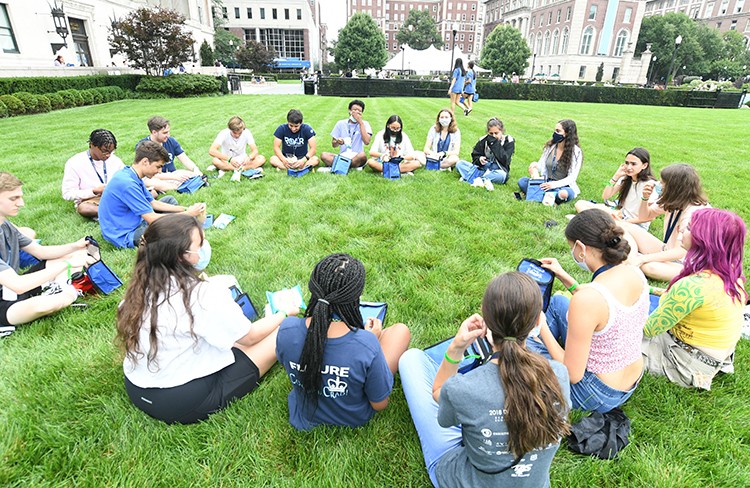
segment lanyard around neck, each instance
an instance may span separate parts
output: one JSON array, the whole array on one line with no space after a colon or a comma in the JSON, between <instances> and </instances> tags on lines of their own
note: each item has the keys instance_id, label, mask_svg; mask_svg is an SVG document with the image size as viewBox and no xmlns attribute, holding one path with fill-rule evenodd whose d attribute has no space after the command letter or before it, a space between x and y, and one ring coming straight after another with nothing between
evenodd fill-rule
<instances>
[{"instance_id":1,"label":"lanyard around neck","mask_svg":"<svg viewBox=\"0 0 750 488\"><path fill-rule=\"evenodd\" d=\"M103 179L102 177L97 170L93 159L90 153L90 151L87 151L87 154L93 169L101 183L106 185L108 180L108 176L107 172L106 161L102 161L104 178L103 176Z\"/></svg>"},{"instance_id":2,"label":"lanyard around neck","mask_svg":"<svg viewBox=\"0 0 750 488\"><path fill-rule=\"evenodd\" d=\"M680 219L683 210L679 210L679 211L671 213L669 218L668 223L663 242L666 244L669 240L673 233Z\"/></svg>"},{"instance_id":3,"label":"lanyard around neck","mask_svg":"<svg viewBox=\"0 0 750 488\"><path fill-rule=\"evenodd\" d=\"M595 280L597 276L611 268L615 265L609 264L606 265L604 265L599 268L594 272L592 277L592 281Z\"/></svg>"}]
</instances>

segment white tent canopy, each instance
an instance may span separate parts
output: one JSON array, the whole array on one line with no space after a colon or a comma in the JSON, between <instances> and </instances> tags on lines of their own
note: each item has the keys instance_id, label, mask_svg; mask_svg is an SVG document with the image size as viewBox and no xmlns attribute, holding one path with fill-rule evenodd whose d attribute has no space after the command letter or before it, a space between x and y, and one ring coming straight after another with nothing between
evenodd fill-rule
<instances>
[{"instance_id":1,"label":"white tent canopy","mask_svg":"<svg viewBox=\"0 0 750 488\"><path fill-rule=\"evenodd\" d=\"M467 66L468 58L458 47L454 48L453 58L450 51L445 51L439 50L432 46L424 50L414 50L407 45L403 45L401 50L391 59L387 63L383 69L393 71L412 71L419 75L425 75L435 72L447 72L452 69L451 57L454 63L456 58L463 58L465 68Z\"/></svg>"}]
</instances>

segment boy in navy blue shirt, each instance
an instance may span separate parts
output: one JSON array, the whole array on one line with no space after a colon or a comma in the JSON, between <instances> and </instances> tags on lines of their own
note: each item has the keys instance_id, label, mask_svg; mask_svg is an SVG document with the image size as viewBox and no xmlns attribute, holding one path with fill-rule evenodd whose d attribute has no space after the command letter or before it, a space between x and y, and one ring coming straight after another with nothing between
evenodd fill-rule
<instances>
[{"instance_id":1,"label":"boy in navy blue shirt","mask_svg":"<svg viewBox=\"0 0 750 488\"><path fill-rule=\"evenodd\" d=\"M284 169L301 170L307 167L313 167L318 165L319 161L316 155L317 143L314 130L307 124L303 124L303 115L299 110L293 109L287 113L287 124L279 125L274 133L274 154L270 159L270 164L280 170Z\"/></svg>"},{"instance_id":2,"label":"boy in navy blue shirt","mask_svg":"<svg viewBox=\"0 0 750 488\"><path fill-rule=\"evenodd\" d=\"M172 213L185 212L194 217L200 216L206 209L205 203L197 203L188 208L178 205L175 197L167 196L155 201L143 180L143 178L152 178L161 171L169 156L165 148L153 141L143 141L136 148L135 160L132 166L127 166L115 174L105 188L100 202L99 213L99 221L103 237L118 248L136 248L148 224L160 217L164 213Z\"/></svg>"},{"instance_id":3,"label":"boy in navy blue shirt","mask_svg":"<svg viewBox=\"0 0 750 488\"><path fill-rule=\"evenodd\" d=\"M149 119L147 123L150 133L150 135L142 139L138 144L145 141L152 141L162 145L167 152L168 156L163 167L162 171L147 181L147 186L152 187L159 192L163 192L177 189L181 183L193 176L203 174L198 167L187 155L177 140L171 136L169 122L166 118L159 116L154 116ZM177 170L174 161L176 157L188 170Z\"/></svg>"}]
</instances>

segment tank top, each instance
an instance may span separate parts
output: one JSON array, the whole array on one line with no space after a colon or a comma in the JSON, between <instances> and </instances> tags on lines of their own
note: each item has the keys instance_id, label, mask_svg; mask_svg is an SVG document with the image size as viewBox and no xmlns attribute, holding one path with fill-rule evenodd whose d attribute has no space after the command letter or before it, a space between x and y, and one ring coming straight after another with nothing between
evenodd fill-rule
<instances>
[{"instance_id":1,"label":"tank top","mask_svg":"<svg viewBox=\"0 0 750 488\"><path fill-rule=\"evenodd\" d=\"M638 360L641 356L641 344L643 336L643 328L648 316L649 306L649 289L644 275L643 278L643 291L635 304L626 306L619 302L606 287L601 284L593 282L588 285L599 292L605 299L609 308L609 321L601 331L595 331L593 335L586 369L596 374L616 372L622 369Z\"/></svg>"}]
</instances>

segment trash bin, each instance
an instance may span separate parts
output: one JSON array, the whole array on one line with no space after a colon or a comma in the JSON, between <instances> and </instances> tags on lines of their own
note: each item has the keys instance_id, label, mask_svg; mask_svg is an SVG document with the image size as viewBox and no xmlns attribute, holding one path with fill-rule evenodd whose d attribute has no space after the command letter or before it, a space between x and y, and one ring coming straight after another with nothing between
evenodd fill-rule
<instances>
[{"instance_id":1,"label":"trash bin","mask_svg":"<svg viewBox=\"0 0 750 488\"><path fill-rule=\"evenodd\" d=\"M230 83L230 88L232 92L240 92L241 90L241 81L239 76L230 74L228 77L229 85Z\"/></svg>"},{"instance_id":2,"label":"trash bin","mask_svg":"<svg viewBox=\"0 0 750 488\"><path fill-rule=\"evenodd\" d=\"M307 95L315 95L315 84L314 80L306 80L303 82L304 88L304 94Z\"/></svg>"}]
</instances>

